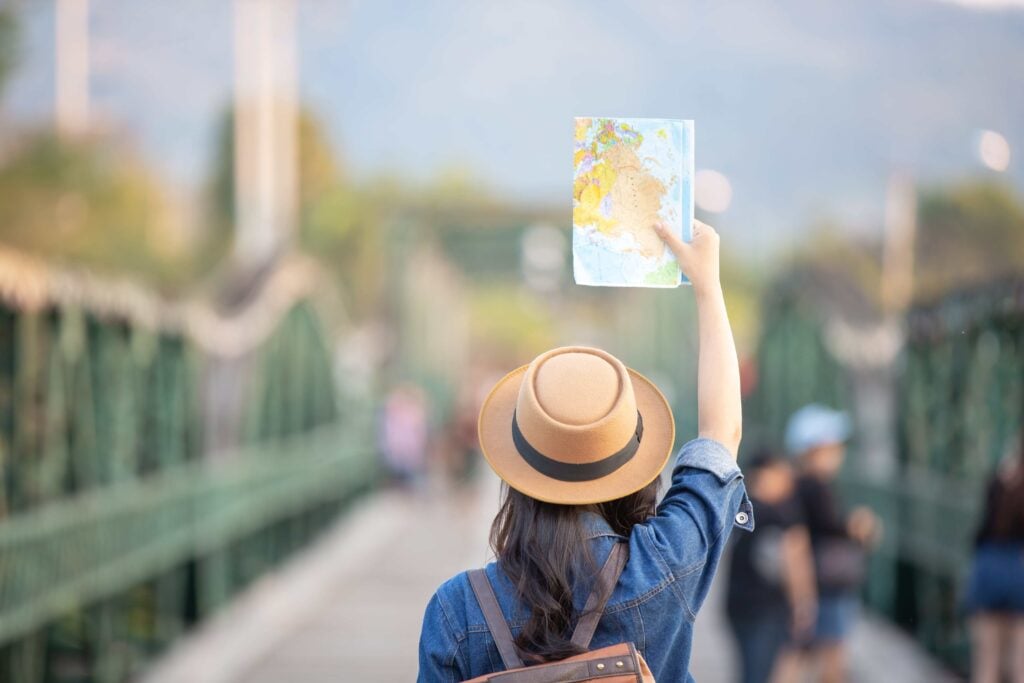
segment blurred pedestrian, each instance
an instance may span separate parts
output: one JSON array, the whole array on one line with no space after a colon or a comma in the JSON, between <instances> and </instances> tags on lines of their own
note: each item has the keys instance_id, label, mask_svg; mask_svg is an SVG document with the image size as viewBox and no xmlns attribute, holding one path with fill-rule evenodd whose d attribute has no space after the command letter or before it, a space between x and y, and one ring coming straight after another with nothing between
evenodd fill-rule
<instances>
[{"instance_id":1,"label":"blurred pedestrian","mask_svg":"<svg viewBox=\"0 0 1024 683\"><path fill-rule=\"evenodd\" d=\"M477 431L477 416L490 384L483 390L476 378L477 373L472 373L473 379L467 379L460 384L454 407L446 427L447 434L445 459L447 479L454 489L464 489L474 480L480 459Z\"/></svg>"},{"instance_id":2,"label":"blurred pedestrian","mask_svg":"<svg viewBox=\"0 0 1024 683\"><path fill-rule=\"evenodd\" d=\"M814 623L816 598L809 540L799 503L795 496L795 475L789 462L765 450L754 456L744 468L748 489L758 524L753 533L736 536L728 576L726 611L741 656L741 683L765 683L770 680L780 651L789 638L805 639Z\"/></svg>"},{"instance_id":3,"label":"blurred pedestrian","mask_svg":"<svg viewBox=\"0 0 1024 683\"><path fill-rule=\"evenodd\" d=\"M398 484L415 488L420 484L425 474L429 434L427 406L423 391L417 384L404 383L395 387L388 395L384 403L379 424L379 443L385 464L393 480Z\"/></svg>"},{"instance_id":4,"label":"blurred pedestrian","mask_svg":"<svg viewBox=\"0 0 1024 683\"><path fill-rule=\"evenodd\" d=\"M987 490L981 524L976 535L974 558L968 582L966 604L969 613L972 642L972 682L977 683L999 683L1005 663L1012 682L1024 683L1024 442L1018 442L990 481Z\"/></svg>"},{"instance_id":5,"label":"blurred pedestrian","mask_svg":"<svg viewBox=\"0 0 1024 683\"><path fill-rule=\"evenodd\" d=\"M866 567L866 548L877 540L881 528L877 518L868 508L858 507L846 515L834 486L845 456L845 443L850 435L850 423L847 414L818 404L811 404L796 411L789 419L785 435L786 450L794 457L800 473L797 482L797 494L810 537L816 589L818 597L816 619L807 639L796 643L802 655L796 668L811 665L819 667L823 683L840 683L846 680L846 641L854 625L859 609L859 589L863 581Z\"/></svg>"}]
</instances>

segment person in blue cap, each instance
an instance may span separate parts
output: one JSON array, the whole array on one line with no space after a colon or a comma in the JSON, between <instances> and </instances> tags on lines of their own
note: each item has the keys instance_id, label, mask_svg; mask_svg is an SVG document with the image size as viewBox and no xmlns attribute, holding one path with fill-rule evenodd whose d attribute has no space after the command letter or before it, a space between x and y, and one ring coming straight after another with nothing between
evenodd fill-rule
<instances>
[{"instance_id":1,"label":"person in blue cap","mask_svg":"<svg viewBox=\"0 0 1024 683\"><path fill-rule=\"evenodd\" d=\"M785 448L794 460L799 472L796 494L810 538L818 600L815 624L806 638L794 645L781 668L799 670L810 664L820 665L821 680L827 683L840 683L846 680L846 640L854 625L859 605L858 591L865 573L865 550L879 538L880 526L877 517L868 508L860 507L846 513L835 488L835 481L845 457L847 441L852 433L848 414L819 404L810 404L796 411L788 421L785 434Z\"/></svg>"}]
</instances>

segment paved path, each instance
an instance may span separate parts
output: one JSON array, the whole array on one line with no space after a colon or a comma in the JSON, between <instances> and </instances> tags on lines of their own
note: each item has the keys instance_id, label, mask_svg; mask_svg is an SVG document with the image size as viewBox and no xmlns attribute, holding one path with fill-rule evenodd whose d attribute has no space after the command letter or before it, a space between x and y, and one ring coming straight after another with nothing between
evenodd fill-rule
<instances>
[{"instance_id":1,"label":"paved path","mask_svg":"<svg viewBox=\"0 0 1024 683\"><path fill-rule=\"evenodd\" d=\"M314 546L276 573L261 580L217 617L158 662L143 683L318 683L330 681L400 682L415 681L417 643L423 609L438 583L464 569L487 561L486 535L497 501L497 481L490 477L456 499L427 493L414 497L386 492L367 499ZM853 682L893 681L931 683L951 679L915 648L911 640L881 621L863 620L853 639ZM697 622L692 671L699 683L727 683L734 680L734 654L713 593Z\"/></svg>"}]
</instances>

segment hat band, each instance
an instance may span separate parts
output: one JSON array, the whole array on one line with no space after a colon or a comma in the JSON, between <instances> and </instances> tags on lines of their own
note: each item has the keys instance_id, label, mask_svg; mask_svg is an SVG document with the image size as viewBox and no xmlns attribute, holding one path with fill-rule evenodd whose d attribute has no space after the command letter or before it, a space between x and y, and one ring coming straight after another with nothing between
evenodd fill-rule
<instances>
[{"instance_id":1,"label":"hat band","mask_svg":"<svg viewBox=\"0 0 1024 683\"><path fill-rule=\"evenodd\" d=\"M513 414L512 429L513 442L518 452L529 465L539 472L551 478L567 482L576 482L589 481L603 477L616 471L633 458L639 448L643 433L643 423L641 414L638 410L635 432L625 446L617 452L598 461L586 463L569 463L553 459L541 453L529 443L519 428L515 413Z\"/></svg>"}]
</instances>

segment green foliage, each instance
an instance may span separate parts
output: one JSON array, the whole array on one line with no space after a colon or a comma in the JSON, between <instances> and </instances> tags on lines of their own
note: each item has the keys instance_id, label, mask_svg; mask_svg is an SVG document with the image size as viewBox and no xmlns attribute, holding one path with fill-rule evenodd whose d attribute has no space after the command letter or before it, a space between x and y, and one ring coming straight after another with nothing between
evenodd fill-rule
<instances>
[{"instance_id":1,"label":"green foliage","mask_svg":"<svg viewBox=\"0 0 1024 683\"><path fill-rule=\"evenodd\" d=\"M381 208L365 189L354 187L344 181L344 175L327 134L321 123L307 111L299 116L299 244L306 251L314 255L335 274L343 291L349 292L349 311L357 317L370 316L379 306L386 282L385 263L386 256L382 232Z\"/></svg>"},{"instance_id":2,"label":"green foliage","mask_svg":"<svg viewBox=\"0 0 1024 683\"><path fill-rule=\"evenodd\" d=\"M113 148L99 140L62 141L52 134L44 133L33 137L0 168L0 240L20 248L74 260L101 269L128 270L152 279L174 279L177 246L167 229L167 205L156 183L141 164L122 150Z\"/></svg>"},{"instance_id":3,"label":"green foliage","mask_svg":"<svg viewBox=\"0 0 1024 683\"><path fill-rule=\"evenodd\" d=\"M794 255L783 264L782 269L788 271L807 269L829 274L836 278L854 285L868 298L880 304L881 256L881 247L877 240L851 237L836 226L828 225L819 228Z\"/></svg>"},{"instance_id":4,"label":"green foliage","mask_svg":"<svg viewBox=\"0 0 1024 683\"><path fill-rule=\"evenodd\" d=\"M556 325L547 302L510 284L477 286L470 293L471 329L471 348L487 349L495 359L517 359L530 358L555 345L557 340Z\"/></svg>"},{"instance_id":5,"label":"green foliage","mask_svg":"<svg viewBox=\"0 0 1024 683\"><path fill-rule=\"evenodd\" d=\"M315 256L334 273L343 290L349 293L349 311L358 318L369 316L379 308L388 279L386 268L385 230L378 205L373 202L361 191L338 185L310 201L303 212L300 234L300 243L304 250Z\"/></svg>"},{"instance_id":6,"label":"green foliage","mask_svg":"<svg viewBox=\"0 0 1024 683\"><path fill-rule=\"evenodd\" d=\"M300 110L298 117L298 245L316 257L335 274L344 291L351 293L350 309L357 317L368 314L379 304L384 285L384 254L378 205L371 192L348 185L332 143L320 121L309 110ZM217 134L213 167L208 185L206 239L209 253L222 255L231 244L235 226L234 195L234 112L230 109L223 117Z\"/></svg>"},{"instance_id":7,"label":"green foliage","mask_svg":"<svg viewBox=\"0 0 1024 683\"><path fill-rule=\"evenodd\" d=\"M18 58L18 29L14 12L10 7L0 8L0 93L2 93L7 77Z\"/></svg>"},{"instance_id":8,"label":"green foliage","mask_svg":"<svg viewBox=\"0 0 1024 683\"><path fill-rule=\"evenodd\" d=\"M955 287L988 281L1001 275L1024 270L1024 205L1011 188L1005 185L978 182L947 189L938 189L927 192L921 197L919 208L919 227L916 252L916 294L920 297L931 298Z\"/></svg>"},{"instance_id":9,"label":"green foliage","mask_svg":"<svg viewBox=\"0 0 1024 683\"><path fill-rule=\"evenodd\" d=\"M764 275L747 264L730 257L729 252L721 255L721 278L729 312L729 316L740 355L752 353L756 345L756 337L760 320L759 306L764 280Z\"/></svg>"},{"instance_id":10,"label":"green foliage","mask_svg":"<svg viewBox=\"0 0 1024 683\"><path fill-rule=\"evenodd\" d=\"M344 180L344 176L331 140L319 119L308 110L300 110L298 117L298 151L299 203L304 209L320 197L341 185Z\"/></svg>"},{"instance_id":11,"label":"green foliage","mask_svg":"<svg viewBox=\"0 0 1024 683\"><path fill-rule=\"evenodd\" d=\"M206 223L203 240L207 248L203 250L213 258L219 259L231 244L234 230L234 193L235 189L234 174L234 110L228 110L221 118L215 135L213 164L207 188L206 209Z\"/></svg>"},{"instance_id":12,"label":"green foliage","mask_svg":"<svg viewBox=\"0 0 1024 683\"><path fill-rule=\"evenodd\" d=\"M467 207L494 205L497 201L486 187L480 183L478 174L468 165L460 164L454 164L440 168L431 180L416 193L420 199L434 204L462 206Z\"/></svg>"},{"instance_id":13,"label":"green foliage","mask_svg":"<svg viewBox=\"0 0 1024 683\"><path fill-rule=\"evenodd\" d=\"M914 269L914 298L919 301L933 299L956 288L984 283L1008 274L1024 272L1024 205L1010 186L988 182L972 182L950 187L936 187L924 191L919 198ZM803 266L843 278L857 287L869 300L880 303L881 266L882 251L881 238L853 238L835 226L824 226L798 251L784 268L790 270Z\"/></svg>"},{"instance_id":14,"label":"green foliage","mask_svg":"<svg viewBox=\"0 0 1024 683\"><path fill-rule=\"evenodd\" d=\"M318 200L340 184L341 174L330 142L321 124L309 111L300 110L297 121L298 133L298 177L300 218L304 218ZM235 188L235 174L234 109L228 109L222 117L215 137L214 159L208 185L208 214L210 223L215 231L226 232L229 238L234 226L235 212L234 202Z\"/></svg>"}]
</instances>

